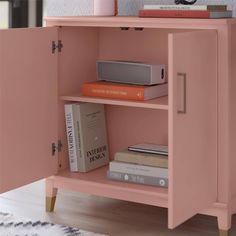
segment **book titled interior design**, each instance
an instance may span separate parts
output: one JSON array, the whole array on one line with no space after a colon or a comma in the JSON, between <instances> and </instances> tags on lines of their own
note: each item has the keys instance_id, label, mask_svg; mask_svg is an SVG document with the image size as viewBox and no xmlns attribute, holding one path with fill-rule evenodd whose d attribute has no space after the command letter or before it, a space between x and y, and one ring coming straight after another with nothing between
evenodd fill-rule
<instances>
[{"instance_id":1,"label":"book titled interior design","mask_svg":"<svg viewBox=\"0 0 236 236\"><path fill-rule=\"evenodd\" d=\"M65 104L65 112L67 132L68 148L69 153L70 167L71 171L86 172L104 165L108 164L109 161L108 152L107 135L105 119L104 105L100 104L84 103L76 103L72 104Z\"/></svg>"}]
</instances>

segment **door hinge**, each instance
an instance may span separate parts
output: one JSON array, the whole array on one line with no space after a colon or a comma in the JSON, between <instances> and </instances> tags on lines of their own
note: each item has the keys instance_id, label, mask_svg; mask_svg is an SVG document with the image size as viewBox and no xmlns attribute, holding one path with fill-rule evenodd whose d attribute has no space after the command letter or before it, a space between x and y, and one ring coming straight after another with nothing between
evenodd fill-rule
<instances>
[{"instance_id":1,"label":"door hinge","mask_svg":"<svg viewBox=\"0 0 236 236\"><path fill-rule=\"evenodd\" d=\"M61 53L63 46L61 39L60 41L59 39L57 43L54 41L52 41L52 53L54 54L57 48L59 53L60 51Z\"/></svg>"},{"instance_id":2,"label":"door hinge","mask_svg":"<svg viewBox=\"0 0 236 236\"><path fill-rule=\"evenodd\" d=\"M52 144L52 155L54 156L56 152L56 151L61 152L63 146L61 140L60 141L59 139L57 144L53 143Z\"/></svg>"}]
</instances>

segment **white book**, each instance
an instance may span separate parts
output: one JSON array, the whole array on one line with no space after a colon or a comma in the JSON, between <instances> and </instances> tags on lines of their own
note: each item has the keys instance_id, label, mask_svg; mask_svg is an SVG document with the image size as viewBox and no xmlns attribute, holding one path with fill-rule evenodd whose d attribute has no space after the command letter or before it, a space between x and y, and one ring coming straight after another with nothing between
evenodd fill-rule
<instances>
[{"instance_id":1,"label":"white book","mask_svg":"<svg viewBox=\"0 0 236 236\"><path fill-rule=\"evenodd\" d=\"M109 171L124 173L132 174L137 175L147 176L163 178L168 178L168 170L167 168L163 168L147 166L143 165L126 163L114 161L111 161L109 165Z\"/></svg>"},{"instance_id":2,"label":"white book","mask_svg":"<svg viewBox=\"0 0 236 236\"><path fill-rule=\"evenodd\" d=\"M79 170L78 161L78 154L75 137L76 137L75 132L74 125L75 127L74 119L75 117L73 113L73 104L66 104L65 107L65 111L66 129L67 133L68 151L69 159L70 171L75 172Z\"/></svg>"},{"instance_id":3,"label":"white book","mask_svg":"<svg viewBox=\"0 0 236 236\"><path fill-rule=\"evenodd\" d=\"M119 172L108 171L107 174L108 179L113 180L127 182L140 184L156 186L164 187L168 187L168 179L166 178L155 177L149 176L136 175L127 173L123 173Z\"/></svg>"},{"instance_id":4,"label":"white book","mask_svg":"<svg viewBox=\"0 0 236 236\"><path fill-rule=\"evenodd\" d=\"M143 9L148 10L223 10L223 11L227 10L227 6L225 5L180 5L159 5L155 4L151 5L147 4L148 5L144 5Z\"/></svg>"}]
</instances>

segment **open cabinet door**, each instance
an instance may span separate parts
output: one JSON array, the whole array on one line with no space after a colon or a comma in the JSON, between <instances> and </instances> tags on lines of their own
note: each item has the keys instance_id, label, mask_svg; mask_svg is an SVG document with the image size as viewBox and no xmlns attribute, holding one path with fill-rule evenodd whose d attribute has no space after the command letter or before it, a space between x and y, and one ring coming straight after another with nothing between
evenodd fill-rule
<instances>
[{"instance_id":1,"label":"open cabinet door","mask_svg":"<svg viewBox=\"0 0 236 236\"><path fill-rule=\"evenodd\" d=\"M52 41L56 41L58 37L57 28L33 28L29 29L18 29L0 30L0 192L4 192L15 188L49 176L55 174L57 170L57 155L52 155L52 143L57 142L57 105L58 101L57 94L57 53L52 54Z\"/></svg>"},{"instance_id":2,"label":"open cabinet door","mask_svg":"<svg viewBox=\"0 0 236 236\"><path fill-rule=\"evenodd\" d=\"M169 220L169 228L174 228L202 210L210 206L217 200L217 35L215 31L199 31L170 34L169 37L169 210L168 214Z\"/></svg>"}]
</instances>

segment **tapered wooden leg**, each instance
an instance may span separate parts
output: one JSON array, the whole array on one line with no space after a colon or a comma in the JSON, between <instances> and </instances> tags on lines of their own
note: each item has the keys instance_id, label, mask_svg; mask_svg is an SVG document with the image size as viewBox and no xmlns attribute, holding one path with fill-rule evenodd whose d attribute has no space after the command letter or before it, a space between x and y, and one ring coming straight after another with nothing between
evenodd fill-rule
<instances>
[{"instance_id":1,"label":"tapered wooden leg","mask_svg":"<svg viewBox=\"0 0 236 236\"><path fill-rule=\"evenodd\" d=\"M219 230L219 236L230 236L230 231L228 230Z\"/></svg>"},{"instance_id":2,"label":"tapered wooden leg","mask_svg":"<svg viewBox=\"0 0 236 236\"><path fill-rule=\"evenodd\" d=\"M219 232L219 236L228 236L230 235L230 231L232 223L232 216L231 212L227 209L222 209L222 210L218 216L218 222Z\"/></svg>"},{"instance_id":3,"label":"tapered wooden leg","mask_svg":"<svg viewBox=\"0 0 236 236\"><path fill-rule=\"evenodd\" d=\"M54 187L54 183L53 178L50 178L46 179L46 199L45 204L46 208L46 212L53 212L54 210L56 199L57 192L57 188Z\"/></svg>"},{"instance_id":4,"label":"tapered wooden leg","mask_svg":"<svg viewBox=\"0 0 236 236\"><path fill-rule=\"evenodd\" d=\"M53 212L54 210L56 200L56 196L54 197L46 197L46 212Z\"/></svg>"}]
</instances>

